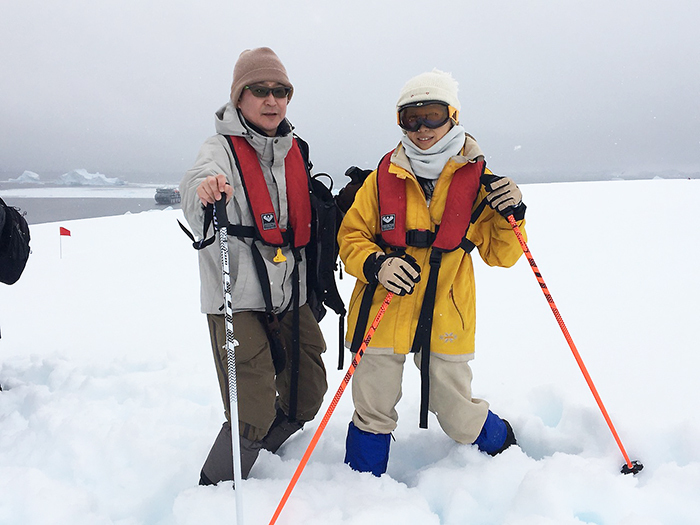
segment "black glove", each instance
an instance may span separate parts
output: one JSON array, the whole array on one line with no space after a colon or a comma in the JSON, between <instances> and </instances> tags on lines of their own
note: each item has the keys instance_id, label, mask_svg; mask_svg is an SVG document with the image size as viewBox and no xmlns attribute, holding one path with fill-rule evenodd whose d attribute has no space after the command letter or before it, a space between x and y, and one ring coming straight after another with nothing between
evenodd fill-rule
<instances>
[{"instance_id":1,"label":"black glove","mask_svg":"<svg viewBox=\"0 0 700 525\"><path fill-rule=\"evenodd\" d=\"M401 296L412 293L414 289L415 283L419 282L421 269L413 257L403 252L394 252L390 254L372 255L365 261L364 268L364 272L367 279L370 283L378 283L385 287L388 291Z\"/></svg>"}]
</instances>

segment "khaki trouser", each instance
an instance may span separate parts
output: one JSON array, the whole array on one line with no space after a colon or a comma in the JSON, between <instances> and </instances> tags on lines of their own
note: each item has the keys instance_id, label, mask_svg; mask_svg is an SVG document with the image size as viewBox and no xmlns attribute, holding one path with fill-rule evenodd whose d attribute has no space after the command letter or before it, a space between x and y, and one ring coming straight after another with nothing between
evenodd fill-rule
<instances>
[{"instance_id":1,"label":"khaki trouser","mask_svg":"<svg viewBox=\"0 0 700 525\"><path fill-rule=\"evenodd\" d=\"M445 360L433 352L430 363L430 372L429 411L435 414L442 429L450 437L461 444L471 444L479 435L487 416L489 405L485 400L472 398L471 393L472 372L468 361ZM377 434L389 434L396 428L398 420L396 406L402 395L402 376L406 356L402 354L379 354L365 353L355 371L352 383L352 391L355 410L353 417L354 424L361 430ZM420 352L414 355L415 365L420 369Z\"/></svg>"},{"instance_id":2,"label":"khaki trouser","mask_svg":"<svg viewBox=\"0 0 700 525\"><path fill-rule=\"evenodd\" d=\"M242 312L233 314L233 331L239 345L235 347L239 423L240 435L252 441L258 441L265 437L276 415L276 400L285 414L289 414L289 401L291 369L292 323L293 315L290 310L280 322L281 331L288 353L285 369L276 377L266 332L259 312ZM321 356L325 349L325 340L307 304L300 308L300 365L297 404L297 419L303 423L314 418L321 406L327 387L325 368ZM230 423L225 320L224 315L207 314L212 348L226 418Z\"/></svg>"}]
</instances>

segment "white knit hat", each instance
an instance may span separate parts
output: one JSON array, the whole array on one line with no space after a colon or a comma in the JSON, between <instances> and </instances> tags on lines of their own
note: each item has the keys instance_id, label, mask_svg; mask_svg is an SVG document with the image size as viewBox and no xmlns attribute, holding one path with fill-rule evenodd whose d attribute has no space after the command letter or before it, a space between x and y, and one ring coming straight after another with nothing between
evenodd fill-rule
<instances>
[{"instance_id":1,"label":"white knit hat","mask_svg":"<svg viewBox=\"0 0 700 525\"><path fill-rule=\"evenodd\" d=\"M458 83L450 74L433 68L433 71L420 74L409 80L403 87L400 93L397 105L397 110L408 104L425 101L440 101L445 103L459 111L462 109L457 95L458 89Z\"/></svg>"}]
</instances>

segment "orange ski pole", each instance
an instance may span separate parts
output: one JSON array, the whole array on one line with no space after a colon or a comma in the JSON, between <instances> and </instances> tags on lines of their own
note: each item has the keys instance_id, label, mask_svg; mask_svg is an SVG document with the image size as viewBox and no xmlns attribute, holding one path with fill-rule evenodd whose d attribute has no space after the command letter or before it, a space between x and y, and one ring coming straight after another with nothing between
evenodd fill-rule
<instances>
[{"instance_id":1,"label":"orange ski pole","mask_svg":"<svg viewBox=\"0 0 700 525\"><path fill-rule=\"evenodd\" d=\"M625 460L625 464L620 471L625 474L635 474L643 469L643 465L638 461L631 461L594 384L582 359L564 322L559 312L529 249L519 228L514 217L511 213L507 218L536 277L551 309L562 331L584 377L602 413Z\"/></svg>"},{"instance_id":2,"label":"orange ski pole","mask_svg":"<svg viewBox=\"0 0 700 525\"><path fill-rule=\"evenodd\" d=\"M394 295L392 292L388 292L364 338L362 343L348 369L331 403L312 438L281 500L278 505L269 525L274 525L277 520L309 459L328 422L358 365L377 327Z\"/></svg>"}]
</instances>

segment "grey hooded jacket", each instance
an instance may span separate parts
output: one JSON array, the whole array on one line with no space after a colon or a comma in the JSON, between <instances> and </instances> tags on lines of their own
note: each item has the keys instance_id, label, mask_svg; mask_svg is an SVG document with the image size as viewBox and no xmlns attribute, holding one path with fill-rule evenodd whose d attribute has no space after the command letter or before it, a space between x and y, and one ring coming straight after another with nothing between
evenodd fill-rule
<instances>
[{"instance_id":1,"label":"grey hooded jacket","mask_svg":"<svg viewBox=\"0 0 700 525\"><path fill-rule=\"evenodd\" d=\"M206 177L224 173L233 190L233 197L227 205L227 213L230 223L253 227L254 222L236 166L225 135L242 136L250 143L257 153L279 223L280 228L288 228L288 210L284 160L293 142L292 125L286 122L291 132L284 136L268 137L248 128L230 101L215 113L215 128L218 134L207 139L200 150L194 166L186 173L180 185L183 213L196 237L213 235L212 228L203 234L204 208L196 192L198 186ZM251 246L254 241L248 238L244 239L229 236L228 241L231 278L232 282L232 305L234 313L242 311L265 311L265 305L258 276L253 262ZM201 311L208 314L220 314L224 303L221 267L220 245L218 241L199 251L199 265L201 285ZM277 263L272 261L278 249L256 242L265 261L269 278L274 312L280 312L289 307L292 296L292 273L294 265L294 255L289 247L281 248L286 261ZM302 259L299 266L300 284L299 305L306 303L306 263L302 250Z\"/></svg>"}]
</instances>

